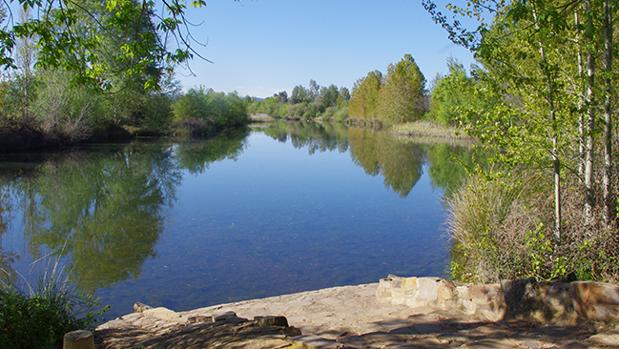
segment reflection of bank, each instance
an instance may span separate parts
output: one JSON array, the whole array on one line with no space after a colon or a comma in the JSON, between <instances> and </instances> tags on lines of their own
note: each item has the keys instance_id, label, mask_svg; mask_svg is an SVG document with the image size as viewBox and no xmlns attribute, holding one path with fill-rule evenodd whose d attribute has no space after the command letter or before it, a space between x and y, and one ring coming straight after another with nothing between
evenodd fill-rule
<instances>
[{"instance_id":1,"label":"reflection of bank","mask_svg":"<svg viewBox=\"0 0 619 349\"><path fill-rule=\"evenodd\" d=\"M17 257L14 253L10 253L2 250L2 246L0 246L0 284L4 283L9 284L15 282L17 276L12 266L13 263Z\"/></svg>"},{"instance_id":2,"label":"reflection of bank","mask_svg":"<svg viewBox=\"0 0 619 349\"><path fill-rule=\"evenodd\" d=\"M12 265L16 257L16 255L3 250L2 241L2 236L6 231L7 226L6 223L6 215L8 212L8 206L9 208L8 199L7 188L0 187L0 283L9 283L14 281L16 275L13 269L12 270Z\"/></svg>"},{"instance_id":3,"label":"reflection of bank","mask_svg":"<svg viewBox=\"0 0 619 349\"><path fill-rule=\"evenodd\" d=\"M386 132L365 128L346 127L345 125L336 123L295 122L277 121L262 129L264 133L281 142L289 142L297 148L307 147L310 153L337 150L343 152L350 149L354 162L363 168L366 173L373 176L380 175L384 178L384 185L405 198L422 176L424 162L429 162L429 174L434 186L445 189L448 194L461 183L461 179L466 175L466 166L471 164L472 151L469 147L438 143L426 144L407 141L393 136Z\"/></svg>"},{"instance_id":4,"label":"reflection of bank","mask_svg":"<svg viewBox=\"0 0 619 349\"><path fill-rule=\"evenodd\" d=\"M234 129L223 132L214 137L205 140L191 141L180 143L175 150L175 154L179 167L188 170L191 174L203 173L212 162L228 159L235 159L243 152L245 145L245 141L249 133L249 129Z\"/></svg>"},{"instance_id":5,"label":"reflection of bank","mask_svg":"<svg viewBox=\"0 0 619 349\"><path fill-rule=\"evenodd\" d=\"M182 170L204 171L212 162L236 157L242 152L248 130L223 133L211 139L182 143L175 146L165 142L143 143L138 142L127 145L106 145L93 148L85 147L68 153L39 157L28 174L21 176L14 174L3 176L4 172L0 173L0 193L10 190L20 204L18 214L24 223L24 233L33 256L41 256L41 247L45 245L58 255L70 255L69 263L70 277L82 291L91 292L123 280L139 277L144 260L154 254L154 247L163 227L162 207L174 201L176 189L182 178ZM11 255L0 253L0 267L8 270L12 261ZM4 226L4 217L0 213L0 229Z\"/></svg>"}]
</instances>

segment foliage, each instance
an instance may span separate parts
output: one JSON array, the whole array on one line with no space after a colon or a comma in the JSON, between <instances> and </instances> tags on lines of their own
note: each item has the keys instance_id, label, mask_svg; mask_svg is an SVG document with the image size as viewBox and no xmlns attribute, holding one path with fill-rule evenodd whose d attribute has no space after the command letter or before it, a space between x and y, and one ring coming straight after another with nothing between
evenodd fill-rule
<instances>
[{"instance_id":1,"label":"foliage","mask_svg":"<svg viewBox=\"0 0 619 349\"><path fill-rule=\"evenodd\" d=\"M444 125L457 126L462 120L462 114L466 112L467 108L470 109L470 105L475 102L475 82L472 78L468 77L463 66L451 58L448 62L449 73L445 76L438 76L434 82L431 94L430 108L428 117Z\"/></svg>"},{"instance_id":2,"label":"foliage","mask_svg":"<svg viewBox=\"0 0 619 349\"><path fill-rule=\"evenodd\" d=\"M375 119L378 117L377 110L378 108L379 92L382 86L383 77L381 72L377 71L373 71L368 73L366 77L358 80L353 88L349 108L349 113L352 118L369 119Z\"/></svg>"},{"instance_id":3,"label":"foliage","mask_svg":"<svg viewBox=\"0 0 619 349\"><path fill-rule=\"evenodd\" d=\"M201 89L191 89L187 93L176 100L172 106L175 122L181 122L195 120L203 123L215 129L221 129L245 125L248 121L247 107L244 101L235 93L226 94L200 88Z\"/></svg>"},{"instance_id":4,"label":"foliage","mask_svg":"<svg viewBox=\"0 0 619 349\"><path fill-rule=\"evenodd\" d=\"M73 140L80 140L86 137L97 126L101 125L105 119L113 116L102 111L102 100L98 94L83 86L72 86L69 81L68 73L61 71L41 72L39 77L40 81L32 107L36 120L36 124L41 126L42 131L55 137Z\"/></svg>"},{"instance_id":5,"label":"foliage","mask_svg":"<svg viewBox=\"0 0 619 349\"><path fill-rule=\"evenodd\" d=\"M411 54L406 54L398 63L389 65L387 77L380 91L378 110L378 114L383 121L390 124L418 120L422 116L425 109L424 100L425 79L419 68L413 58Z\"/></svg>"},{"instance_id":6,"label":"foliage","mask_svg":"<svg viewBox=\"0 0 619 349\"><path fill-rule=\"evenodd\" d=\"M571 279L613 281L619 280L618 256L616 249L612 248L616 242L616 230L600 227L587 227L580 225L570 225L563 233L563 244L557 245L553 237L551 199L544 194L552 184L541 175L529 170L515 172L508 176L496 173L490 176L479 174L472 177L449 198L450 215L449 227L454 243L452 251L451 272L453 278L467 282L497 282L503 279L532 278L539 280ZM578 203L583 194L570 190L565 193L565 217L570 221L578 221L581 214Z\"/></svg>"},{"instance_id":7,"label":"foliage","mask_svg":"<svg viewBox=\"0 0 619 349\"><path fill-rule=\"evenodd\" d=\"M143 79L153 67L163 67L185 62L197 54L191 46L193 41L185 15L187 8L185 1L177 0L166 1L160 9L155 1L116 0L107 2L54 0L11 0L6 4L9 9L3 9L2 20L11 23L0 30L0 65L11 68L15 66L14 52L19 41L23 39L32 39L39 49L36 66L49 69L61 68L75 72L73 79L88 83L103 88L114 86L114 81L107 78L108 74L117 74L119 68L126 79L138 78ZM118 35L131 35L131 40L124 41L115 52L115 58L111 61L105 51L109 49L108 40ZM27 12L31 9L38 14L36 18L27 17L16 23L9 8L13 6ZM147 89L155 88L158 84L157 76L152 76L143 80L143 87ZM205 4L205 0L191 1L192 6L200 7ZM167 37L177 39L171 44L167 42ZM177 47L169 50L169 46L175 43ZM149 28L146 32L136 28Z\"/></svg>"},{"instance_id":8,"label":"foliage","mask_svg":"<svg viewBox=\"0 0 619 349\"><path fill-rule=\"evenodd\" d=\"M61 346L63 335L67 332L79 329L87 329L94 325L99 318L107 309L105 307L99 310L97 301L91 297L77 294L62 278L62 273L58 271L57 265L53 265L45 274L36 289L30 288L29 294L11 284L0 283L0 348L52 348Z\"/></svg>"},{"instance_id":9,"label":"foliage","mask_svg":"<svg viewBox=\"0 0 619 349\"><path fill-rule=\"evenodd\" d=\"M348 107L348 102L350 98L350 93L347 88L343 87L339 88L334 85L324 86L320 86L312 79L308 88L301 85L295 86L289 99L285 90L263 100L253 100L248 107L248 111L253 114L265 114L277 118L281 118L311 120L317 119L326 120L343 121L347 116Z\"/></svg>"},{"instance_id":10,"label":"foliage","mask_svg":"<svg viewBox=\"0 0 619 349\"><path fill-rule=\"evenodd\" d=\"M495 1L483 0L467 1L459 5L449 4L447 10L452 16L442 13L432 0L424 0L424 5L436 22L445 28L453 41L472 50L480 65L469 78L459 66L452 66L450 76L438 80L433 93L433 117L450 122L455 119L490 152L499 176L492 180L470 186L454 198L452 234L456 240L455 278L492 279L514 277L532 277L544 280L571 276L604 280L617 280L616 256L618 226L615 207L618 184L614 154L616 150L616 131L613 127L616 73L613 22L619 10L614 1ZM516 173L532 179L523 184L511 178ZM506 188L520 188L520 193L514 198ZM476 211L467 210L467 205L481 208ZM539 187L531 192L525 185ZM485 172L481 178L496 175Z\"/></svg>"},{"instance_id":11,"label":"foliage","mask_svg":"<svg viewBox=\"0 0 619 349\"><path fill-rule=\"evenodd\" d=\"M421 118L425 109L425 79L411 54L406 54L398 63L389 65L387 75L383 77L381 71L372 71L365 77L357 81L353 88L349 110L352 118L357 119L376 121L391 124L417 120Z\"/></svg>"}]
</instances>

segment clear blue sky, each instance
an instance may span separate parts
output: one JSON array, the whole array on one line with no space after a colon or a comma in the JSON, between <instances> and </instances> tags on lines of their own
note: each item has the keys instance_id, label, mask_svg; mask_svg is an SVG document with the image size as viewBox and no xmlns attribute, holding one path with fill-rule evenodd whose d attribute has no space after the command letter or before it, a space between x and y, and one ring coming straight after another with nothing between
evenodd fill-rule
<instances>
[{"instance_id":1,"label":"clear blue sky","mask_svg":"<svg viewBox=\"0 0 619 349\"><path fill-rule=\"evenodd\" d=\"M201 85L220 91L237 91L243 95L265 97L282 90L290 90L297 84L307 85L309 79L314 79L321 85L334 84L351 88L353 83L369 71L377 69L384 72L389 63L397 61L406 53L412 53L429 83L437 73L446 71L446 59L452 55L467 66L473 62L471 54L464 49L450 42L445 31L433 22L418 0L242 0L237 2L230 0L208 0L206 8L189 10L192 22L203 24L191 30L195 37L207 43L207 47L196 47L202 55L212 60L213 64L195 58L190 65L196 76L190 76L188 72L179 69L178 77L185 89Z\"/></svg>"}]
</instances>

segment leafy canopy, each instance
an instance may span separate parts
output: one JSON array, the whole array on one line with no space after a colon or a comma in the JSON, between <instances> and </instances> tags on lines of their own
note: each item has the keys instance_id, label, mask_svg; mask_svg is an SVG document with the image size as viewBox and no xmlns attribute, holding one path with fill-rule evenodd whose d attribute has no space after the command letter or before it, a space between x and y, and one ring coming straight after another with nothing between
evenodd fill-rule
<instances>
[{"instance_id":1,"label":"leafy canopy","mask_svg":"<svg viewBox=\"0 0 619 349\"><path fill-rule=\"evenodd\" d=\"M201 57L192 46L197 42L191 34L190 25L186 17L187 6L198 7L205 6L205 0L193 0L188 3L182 0L162 0L162 7L155 0L108 0L104 2L76 0L7 0L0 16L2 26L0 30L0 66L6 69L15 68L14 54L20 40L33 40L37 48L37 60L36 65L45 68L62 68L75 72L75 79L83 83L91 83L105 89L114 83L105 77L120 66L127 76L141 76L152 67L169 68L177 64L185 63L195 56ZM127 40L117 51L114 64L106 59L105 46L108 37L134 29L137 24L144 24L144 18L148 18L148 25L152 26L153 31L140 31L136 40ZM11 10L16 7L34 15L16 23ZM153 89L158 87L158 80L151 78L142 82L145 89Z\"/></svg>"}]
</instances>

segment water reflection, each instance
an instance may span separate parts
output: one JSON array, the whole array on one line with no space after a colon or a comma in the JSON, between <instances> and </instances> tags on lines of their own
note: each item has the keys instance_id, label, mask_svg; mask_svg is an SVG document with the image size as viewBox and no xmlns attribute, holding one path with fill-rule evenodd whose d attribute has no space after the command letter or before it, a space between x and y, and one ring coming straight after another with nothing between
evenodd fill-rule
<instances>
[{"instance_id":1,"label":"water reflection","mask_svg":"<svg viewBox=\"0 0 619 349\"><path fill-rule=\"evenodd\" d=\"M180 168L188 170L191 174L203 173L212 162L228 159L235 160L243 151L245 145L245 141L249 133L246 128L241 130L235 130L227 131L217 136L207 140L201 141L186 142L178 144L175 154Z\"/></svg>"},{"instance_id":2,"label":"water reflection","mask_svg":"<svg viewBox=\"0 0 619 349\"><path fill-rule=\"evenodd\" d=\"M102 151L82 151L44 161L37 168L36 174L20 178L13 183L14 188L20 188L19 200L24 224L24 233L29 240L30 252L34 257L41 256L40 247L44 245L59 255L71 255L71 278L82 290L91 291L124 279L139 277L142 262L148 257L154 255L153 248L161 231L162 219L160 211L162 205L173 201L175 188L181 177L173 160L171 147L163 144L150 144L146 146L133 145Z\"/></svg>"},{"instance_id":3,"label":"water reflection","mask_svg":"<svg viewBox=\"0 0 619 349\"><path fill-rule=\"evenodd\" d=\"M71 280L82 290L90 292L110 287L123 281L141 279L145 260L158 258L157 246L166 228L167 212L175 212L177 193L188 179L187 173L200 177L201 186L213 163L239 159L248 147L250 130L226 132L209 140L176 143L164 141L85 147L65 153L40 154L33 157L17 156L0 158L0 268L9 272L19 258L26 257L25 264L50 252L66 261ZM276 122L254 132L307 151L310 155L331 152L351 154L354 169L361 167L368 175L382 177L385 186L403 198L407 198L426 172L434 186L450 193L461 183L473 155L468 148L444 144L419 144L394 138L386 133L334 124L312 124ZM371 234L382 229L398 233L397 239L411 239L397 229L407 230L410 219L378 221L368 223L355 216L355 212L366 212L363 187L348 202L347 212L345 197L340 195L336 201L329 199L342 185L334 182L331 187L322 187L324 199L300 207L290 206L288 221L276 222L277 217L250 218L252 201L266 195L246 196L254 184L251 179L239 196L229 200L227 192L219 193L220 207L234 206L226 214L231 214L231 220L256 228L263 222L269 230L251 231L258 235L273 230L272 241L279 238L275 232L287 232L301 236L317 231L327 231L334 228L333 217L322 221L326 211L337 217L340 236L329 237L349 241L347 228L354 230L358 241L368 241L368 246L378 243ZM22 235L27 250L19 256L2 244L4 233L12 229ZM392 194L381 205L397 218L402 207L391 199L402 201ZM274 194L274 205L294 188L280 186ZM376 263L376 273L396 272L391 264ZM190 215L182 219L193 219L197 215L205 215L194 201ZM300 256L308 249L307 245L295 247L300 260L313 260L311 256ZM384 260L382 253L390 254L389 250L375 250L371 247L374 260ZM217 218L206 223L212 231L223 230ZM223 243L227 236L214 234L211 243ZM231 248L242 235L235 235L224 246ZM338 280L366 281L357 277L341 275ZM279 249L284 252L292 242L282 239ZM361 240L362 228L374 229ZM320 251L322 240L315 240L314 251ZM290 263L290 274L296 273L299 266ZM428 261L423 261L427 270L437 270ZM168 255L180 252L166 245ZM194 238L207 239L212 237L195 233ZM379 193L373 190L366 194L376 198ZM226 294L226 290L217 289L212 294ZM391 249L399 248L399 241L394 240ZM251 246L247 241L233 249ZM411 262L392 260L393 265ZM313 211L320 212L320 217L311 217ZM308 222L305 227L291 222ZM235 224L224 227L234 232ZM209 198L200 198L205 207ZM255 273L247 273L246 277L249 281ZM328 256L342 255L334 250ZM334 249L345 245L332 243ZM258 156L251 161L265 161ZM348 261L336 264L342 266L348 265ZM439 212L432 219L441 219ZM198 229L187 224L186 229ZM196 278L206 274L196 272ZM285 163L274 166L287 167Z\"/></svg>"},{"instance_id":4,"label":"water reflection","mask_svg":"<svg viewBox=\"0 0 619 349\"><path fill-rule=\"evenodd\" d=\"M443 143L429 144L418 143L394 137L386 132L373 130L365 128L349 128L341 124L330 124L291 122L280 121L271 124L263 131L268 135L281 142L289 141L297 148L307 147L310 154L320 152L337 150L343 152L350 150L354 163L362 167L367 174L374 176L379 175L383 177L385 186L404 197L408 195L423 173L423 165L426 161L430 163L429 174L435 187L445 190L448 196L459 186L473 165L473 158L480 155L467 146Z\"/></svg>"}]
</instances>

